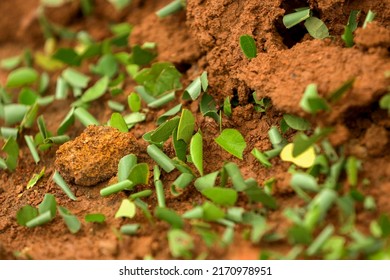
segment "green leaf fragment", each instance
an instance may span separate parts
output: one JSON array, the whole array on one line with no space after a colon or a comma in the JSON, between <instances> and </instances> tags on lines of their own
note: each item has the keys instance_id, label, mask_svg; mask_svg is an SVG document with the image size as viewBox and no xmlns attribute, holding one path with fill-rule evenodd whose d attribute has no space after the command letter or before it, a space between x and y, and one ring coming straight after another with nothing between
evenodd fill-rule
<instances>
[{"instance_id":1,"label":"green leaf fragment","mask_svg":"<svg viewBox=\"0 0 390 280\"><path fill-rule=\"evenodd\" d=\"M256 186L257 187L251 187L245 190L245 192L247 195L250 201L255 202L259 202L263 204L263 206L272 209L276 209L277 207L276 199L270 195L268 194L263 190Z\"/></svg>"},{"instance_id":2,"label":"green leaf fragment","mask_svg":"<svg viewBox=\"0 0 390 280\"><path fill-rule=\"evenodd\" d=\"M175 128L177 128L179 124L180 119L179 117L175 117L170 120L167 121L162 124L151 134L150 139L154 142L158 143L167 141L172 134Z\"/></svg>"},{"instance_id":3,"label":"green leaf fragment","mask_svg":"<svg viewBox=\"0 0 390 280\"><path fill-rule=\"evenodd\" d=\"M128 224L121 226L120 231L122 234L129 235L135 235L139 229L140 227L140 225L138 224Z\"/></svg>"},{"instance_id":4,"label":"green leaf fragment","mask_svg":"<svg viewBox=\"0 0 390 280\"><path fill-rule=\"evenodd\" d=\"M233 184L234 189L240 192L241 191L243 191L247 189L247 186L238 166L234 163L232 162L230 162L226 164L225 163L224 168L231 179Z\"/></svg>"},{"instance_id":5,"label":"green leaf fragment","mask_svg":"<svg viewBox=\"0 0 390 280\"><path fill-rule=\"evenodd\" d=\"M310 17L306 19L304 24L307 30L312 37L316 39L323 39L329 37L329 33L328 29L323 21L316 17L310 16L312 17Z\"/></svg>"},{"instance_id":6,"label":"green leaf fragment","mask_svg":"<svg viewBox=\"0 0 390 280\"><path fill-rule=\"evenodd\" d=\"M203 176L203 139L202 135L200 131L199 131L192 137L190 145L190 152L192 161L195 166L199 172L200 175Z\"/></svg>"},{"instance_id":7,"label":"green leaf fragment","mask_svg":"<svg viewBox=\"0 0 390 280\"><path fill-rule=\"evenodd\" d=\"M311 12L309 8L304 8L298 11L284 16L283 19L283 24L284 24L286 28L290 28L304 21L310 17Z\"/></svg>"},{"instance_id":8,"label":"green leaf fragment","mask_svg":"<svg viewBox=\"0 0 390 280\"><path fill-rule=\"evenodd\" d=\"M174 211L170 209L162 207L156 207L155 211L155 215L158 219L163 220L170 224L174 229L182 229L184 226L184 222L182 218Z\"/></svg>"},{"instance_id":9,"label":"green leaf fragment","mask_svg":"<svg viewBox=\"0 0 390 280\"><path fill-rule=\"evenodd\" d=\"M152 157L152 159L168 173L169 173L175 169L175 166L172 160L157 147L156 145L152 144L147 147L147 152L150 157Z\"/></svg>"},{"instance_id":10,"label":"green leaf fragment","mask_svg":"<svg viewBox=\"0 0 390 280\"><path fill-rule=\"evenodd\" d=\"M183 108L182 112L178 126L177 135L177 139L180 140L180 139L184 140L187 144L191 142L190 141L192 137L195 125L195 119L193 115L189 110Z\"/></svg>"},{"instance_id":11,"label":"green leaf fragment","mask_svg":"<svg viewBox=\"0 0 390 280\"><path fill-rule=\"evenodd\" d=\"M109 186L100 190L100 195L103 196L107 196L130 188L135 185L129 180L125 180Z\"/></svg>"},{"instance_id":12,"label":"green leaf fragment","mask_svg":"<svg viewBox=\"0 0 390 280\"><path fill-rule=\"evenodd\" d=\"M82 59L82 57L78 55L76 51L74 49L70 48L61 48L57 50L52 57L53 58L69 65L74 66L80 66Z\"/></svg>"},{"instance_id":13,"label":"green leaf fragment","mask_svg":"<svg viewBox=\"0 0 390 280\"><path fill-rule=\"evenodd\" d=\"M136 213L136 206L133 202L128 199L123 199L119 209L118 210L115 215L115 218L119 218L120 217L124 218L125 217L130 218L130 219L134 217Z\"/></svg>"},{"instance_id":14,"label":"green leaf fragment","mask_svg":"<svg viewBox=\"0 0 390 280\"><path fill-rule=\"evenodd\" d=\"M86 127L90 125L99 125L99 123L92 114L90 114L87 110L82 107L79 107L74 110L74 116Z\"/></svg>"},{"instance_id":15,"label":"green leaf fragment","mask_svg":"<svg viewBox=\"0 0 390 280\"><path fill-rule=\"evenodd\" d=\"M202 192L205 189L214 187L215 185L216 180L219 174L219 171L215 171L217 172L210 173L201 177L197 178L194 184L198 191Z\"/></svg>"},{"instance_id":16,"label":"green leaf fragment","mask_svg":"<svg viewBox=\"0 0 390 280\"><path fill-rule=\"evenodd\" d=\"M266 168L272 167L272 165L269 161L268 157L257 149L258 148L254 148L251 153L263 166L268 167Z\"/></svg>"},{"instance_id":17,"label":"green leaf fragment","mask_svg":"<svg viewBox=\"0 0 390 280\"><path fill-rule=\"evenodd\" d=\"M213 187L211 188L207 188L202 191L202 194L213 202L219 205L224 206L231 206L235 205L236 202L238 197L237 191L227 188Z\"/></svg>"},{"instance_id":18,"label":"green leaf fragment","mask_svg":"<svg viewBox=\"0 0 390 280\"><path fill-rule=\"evenodd\" d=\"M229 129L224 129L220 135L215 140L221 147L231 154L242 160L243 158L243 151L244 151L246 147L246 143L244 138L238 130L227 128Z\"/></svg>"},{"instance_id":19,"label":"green leaf fragment","mask_svg":"<svg viewBox=\"0 0 390 280\"><path fill-rule=\"evenodd\" d=\"M310 122L309 122L306 120L297 116L292 115L288 114L284 114L283 117L283 118L289 127L296 130L303 131L310 129Z\"/></svg>"},{"instance_id":20,"label":"green leaf fragment","mask_svg":"<svg viewBox=\"0 0 390 280\"><path fill-rule=\"evenodd\" d=\"M111 78L117 73L118 69L118 64L116 60L114 55L110 54L104 54L99 60L96 65L91 67L92 72L96 74L110 78Z\"/></svg>"},{"instance_id":21,"label":"green leaf fragment","mask_svg":"<svg viewBox=\"0 0 390 280\"><path fill-rule=\"evenodd\" d=\"M27 67L23 67L17 69L13 71L8 75L6 83L6 87L11 88L19 87L32 84L36 82L38 79L38 75L37 71L31 68Z\"/></svg>"},{"instance_id":22,"label":"green leaf fragment","mask_svg":"<svg viewBox=\"0 0 390 280\"><path fill-rule=\"evenodd\" d=\"M40 161L40 158L35 146L33 138L29 135L25 135L24 137L31 154L36 164L37 163Z\"/></svg>"},{"instance_id":23,"label":"green leaf fragment","mask_svg":"<svg viewBox=\"0 0 390 280\"><path fill-rule=\"evenodd\" d=\"M51 221L53 217L52 216L49 210L44 213L40 214L27 222L26 225L27 227L32 228L34 227L43 225Z\"/></svg>"},{"instance_id":24,"label":"green leaf fragment","mask_svg":"<svg viewBox=\"0 0 390 280\"><path fill-rule=\"evenodd\" d=\"M255 58L257 55L257 50L255 41L252 36L248 35L241 35L239 41L241 50L242 50L245 56L249 59Z\"/></svg>"},{"instance_id":25,"label":"green leaf fragment","mask_svg":"<svg viewBox=\"0 0 390 280\"><path fill-rule=\"evenodd\" d=\"M59 171L55 171L54 175L53 176L53 180L65 193L69 198L75 201L77 199L65 181L62 177L58 172Z\"/></svg>"},{"instance_id":26,"label":"green leaf fragment","mask_svg":"<svg viewBox=\"0 0 390 280\"><path fill-rule=\"evenodd\" d=\"M220 219L224 218L225 214L223 210L214 204L210 202L206 201L202 206L203 212L203 219L206 221L216 221Z\"/></svg>"},{"instance_id":27,"label":"green leaf fragment","mask_svg":"<svg viewBox=\"0 0 390 280\"><path fill-rule=\"evenodd\" d=\"M139 112L141 108L141 100L138 94L134 92L132 92L128 97L128 105L131 111L134 112Z\"/></svg>"},{"instance_id":28,"label":"green leaf fragment","mask_svg":"<svg viewBox=\"0 0 390 280\"><path fill-rule=\"evenodd\" d=\"M7 158L5 160L5 164L9 170L14 171L16 168L18 160L19 152L19 147L17 143L15 138L11 137L9 138L8 138L4 145L3 144L2 151L3 151L7 154Z\"/></svg>"},{"instance_id":29,"label":"green leaf fragment","mask_svg":"<svg viewBox=\"0 0 390 280\"><path fill-rule=\"evenodd\" d=\"M131 155L127 155L121 158L118 165L118 172L117 174L118 182L121 182L127 180L129 177L132 169L137 163L137 157L133 154L129 154Z\"/></svg>"},{"instance_id":30,"label":"green leaf fragment","mask_svg":"<svg viewBox=\"0 0 390 280\"><path fill-rule=\"evenodd\" d=\"M307 254L308 256L312 256L318 254L318 253L324 245L327 242L334 232L334 230L335 230L333 225L328 225L317 237L311 244L308 248L307 250Z\"/></svg>"},{"instance_id":31,"label":"green leaf fragment","mask_svg":"<svg viewBox=\"0 0 390 280\"><path fill-rule=\"evenodd\" d=\"M106 92L109 82L109 78L106 76L105 76L99 80L82 95L81 100L82 102L86 103L90 102L99 98Z\"/></svg>"},{"instance_id":32,"label":"green leaf fragment","mask_svg":"<svg viewBox=\"0 0 390 280\"><path fill-rule=\"evenodd\" d=\"M124 133L128 132L128 127L124 119L120 113L115 112L111 115L110 122L110 126L117 129L121 132L125 132Z\"/></svg>"},{"instance_id":33,"label":"green leaf fragment","mask_svg":"<svg viewBox=\"0 0 390 280\"><path fill-rule=\"evenodd\" d=\"M38 216L39 215L38 210L36 208L29 205L25 205L27 206L24 206L20 209L18 211L16 215L17 220L18 224L22 226L26 226L27 223Z\"/></svg>"},{"instance_id":34,"label":"green leaf fragment","mask_svg":"<svg viewBox=\"0 0 390 280\"><path fill-rule=\"evenodd\" d=\"M15 56L3 59L0 60L0 68L7 70L11 70L15 68L21 63L22 59L23 58L19 55L17 56Z\"/></svg>"},{"instance_id":35,"label":"green leaf fragment","mask_svg":"<svg viewBox=\"0 0 390 280\"><path fill-rule=\"evenodd\" d=\"M105 222L106 218L107 217L103 214L97 213L92 213L90 214L86 214L84 218L86 222L98 223L102 223Z\"/></svg>"},{"instance_id":36,"label":"green leaf fragment","mask_svg":"<svg viewBox=\"0 0 390 280\"><path fill-rule=\"evenodd\" d=\"M74 215L67 209L65 207L59 206L58 209L60 214L68 228L71 233L74 234L78 232L81 228L81 224L77 217Z\"/></svg>"},{"instance_id":37,"label":"green leaf fragment","mask_svg":"<svg viewBox=\"0 0 390 280\"><path fill-rule=\"evenodd\" d=\"M204 93L201 99L200 106L200 110L203 116L211 117L212 118L218 123L220 123L220 118L218 114L218 112L216 108L216 103L212 96L206 93Z\"/></svg>"},{"instance_id":38,"label":"green leaf fragment","mask_svg":"<svg viewBox=\"0 0 390 280\"><path fill-rule=\"evenodd\" d=\"M70 85L73 87L83 89L87 87L90 80L91 79L87 76L76 70L72 68L68 68L64 70L62 74L63 79Z\"/></svg>"},{"instance_id":39,"label":"green leaf fragment","mask_svg":"<svg viewBox=\"0 0 390 280\"><path fill-rule=\"evenodd\" d=\"M4 120L6 125L13 125L18 123L21 122L24 118L29 109L29 107L25 105L21 104L7 104L3 106L4 114Z\"/></svg>"},{"instance_id":40,"label":"green leaf fragment","mask_svg":"<svg viewBox=\"0 0 390 280\"><path fill-rule=\"evenodd\" d=\"M178 258L182 257L190 259L192 256L192 251L195 247L195 244L193 238L188 234L182 230L178 229L171 229L168 233L168 239L170 251L172 255L174 258Z\"/></svg>"},{"instance_id":41,"label":"green leaf fragment","mask_svg":"<svg viewBox=\"0 0 390 280\"><path fill-rule=\"evenodd\" d=\"M375 13L370 10L369 10L366 17L364 22L363 24L363 28L366 28L368 24L369 23L373 21L376 15L376 13Z\"/></svg>"},{"instance_id":42,"label":"green leaf fragment","mask_svg":"<svg viewBox=\"0 0 390 280\"><path fill-rule=\"evenodd\" d=\"M329 106L327 104L325 100L318 95L317 86L316 84L309 84L306 88L306 89L300 102L300 107L306 112L314 114L322 110L329 110Z\"/></svg>"}]
</instances>

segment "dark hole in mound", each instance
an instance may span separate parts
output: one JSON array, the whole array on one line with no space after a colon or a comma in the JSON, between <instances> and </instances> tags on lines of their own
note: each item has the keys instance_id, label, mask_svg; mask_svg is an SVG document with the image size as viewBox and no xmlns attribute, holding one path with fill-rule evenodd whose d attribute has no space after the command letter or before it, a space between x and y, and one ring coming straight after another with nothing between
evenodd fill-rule
<instances>
[{"instance_id":1,"label":"dark hole in mound","mask_svg":"<svg viewBox=\"0 0 390 280\"><path fill-rule=\"evenodd\" d=\"M231 105L233 106L231 107L237 107L239 104L238 90L235 88L233 88L233 96L230 101Z\"/></svg>"},{"instance_id":2,"label":"dark hole in mound","mask_svg":"<svg viewBox=\"0 0 390 280\"><path fill-rule=\"evenodd\" d=\"M283 39L284 45L291 49L295 44L299 43L307 32L303 22L294 26L289 29L286 28L283 23L283 17L278 17L274 24L277 31ZM299 8L308 7L310 6L308 1L302 0L295 0L291 1L289 0L285 0L281 3L280 7L285 10L285 15L295 12L295 9ZM310 7L314 16L317 14L314 7Z\"/></svg>"},{"instance_id":3,"label":"dark hole in mound","mask_svg":"<svg viewBox=\"0 0 390 280\"><path fill-rule=\"evenodd\" d=\"M179 72L184 73L185 73L190 69L192 65L190 63L186 63L182 62L184 63L176 63L175 66Z\"/></svg>"}]
</instances>

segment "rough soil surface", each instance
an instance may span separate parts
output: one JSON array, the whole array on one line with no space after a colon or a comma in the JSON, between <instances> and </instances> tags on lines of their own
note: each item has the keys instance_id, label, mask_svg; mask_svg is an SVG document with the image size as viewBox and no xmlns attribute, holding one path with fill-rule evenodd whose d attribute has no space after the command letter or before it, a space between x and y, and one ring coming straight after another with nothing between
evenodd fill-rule
<instances>
[{"instance_id":1,"label":"rough soil surface","mask_svg":"<svg viewBox=\"0 0 390 280\"><path fill-rule=\"evenodd\" d=\"M74 139L60 146L56 153L55 167L59 171L63 178L70 182L83 186L92 186L98 183L109 179L116 174L118 167L119 160L126 155L137 152L136 140L132 134L119 132L117 129L106 126L88 126L82 134Z\"/></svg>"},{"instance_id":2,"label":"rough soil surface","mask_svg":"<svg viewBox=\"0 0 390 280\"><path fill-rule=\"evenodd\" d=\"M65 25L75 31L86 29L94 39L99 40L109 35L109 24L126 21L135 25L130 41L132 45L152 41L157 42L158 60L172 61L183 74L183 85L206 70L209 77L209 92L219 102L229 95L234 102L232 117L223 117L222 128L236 128L241 132L247 143L242 162L220 148L213 139L219 135L219 126L211 119L200 116L197 102L182 104L196 115L197 128L201 129L204 136L205 173L216 171L228 160L238 164L244 178L253 177L261 186L269 177L277 179L272 193L281 207L267 213L271 231L275 233L284 233L290 224L283 215L283 209L304 204L289 185L291 175L287 172L289 164L277 158L272 159L273 168L264 168L250 153L254 147L265 151L271 148L267 133L271 126L279 124L283 113L303 114L298 105L306 86L311 83L317 83L320 96L326 97L348 79L355 78L353 86L342 99L332 105L332 111L309 117L313 124L334 126L335 130L329 138L333 145L344 145L346 154L355 156L363 161L361 177L369 179L370 187L358 185L360 190L376 198L378 210L368 213L357 211L358 228L363 232L369 232L369 222L380 213L390 213L389 193L390 189L389 120L387 112L378 108L378 99L389 90L389 79L383 74L390 69L390 2L379 0L348 1L338 0L266 0L189 0L186 11L159 21L153 13L171 1L133 0L131 6L119 13L104 0L97 0L92 16L82 17L78 0L61 10L52 8L45 11L54 22ZM120 204L130 193L124 192L104 198L99 195L100 189L108 184L107 180L114 174L119 158L136 144L139 161L148 163L152 172L154 163L146 154L146 144L142 139L143 134L155 128L156 119L173 104L169 104L166 108L150 110L144 123L138 124L131 130L134 139L128 134L119 134L107 128L89 128L83 133L84 127L77 121L69 133L74 140L60 147L56 146L41 154L41 162L36 166L24 141L20 141L20 161L15 173L0 170L0 259L24 258L45 259L141 259L145 257L160 259L171 259L166 236L169 226L163 222L149 223L139 211L132 222L142 224L137 236L117 238L116 230L127 221L113 218ZM37 13L38 1L16 1L0 1L0 11L6 11L0 19L0 59L19 54L27 47L42 52L43 37L39 27ZM233 245L225 247L214 244L209 248L202 242L199 233L187 225L185 229L194 237L196 245L194 257L202 255L209 259L257 259L263 250L274 250L284 254L292 247L286 242L266 242L254 245L242 237L248 228L238 227ZM82 230L76 235L70 234L62 220L57 218L45 226L32 229L19 226L16 221L16 212L26 204L37 206L46 192L54 194L59 204L67 208L82 221ZM286 31L282 23L283 15L303 6L310 6L316 15L324 21L333 37L322 41L312 39L301 25ZM167 206L181 214L204 200L195 188L189 187L177 198L167 190L179 173L175 171L162 176L167 196ZM366 29L357 28L354 48L344 48L340 36L352 9L361 9L360 23L370 8L377 12L376 22L369 25ZM61 122L73 100L69 97L64 103L56 102L40 111L47 121L48 129L54 131ZM258 56L251 60L246 59L239 47L239 37L243 34L250 34L256 41ZM56 168L65 176L78 199L73 203L50 179ZM101 123L106 123L111 113L104 98L94 102L91 111ZM265 114L254 111L252 95L253 90L260 97L270 97L273 105ZM105 213L107 220L102 225L84 222L85 213ZM46 166L45 176L34 188L27 190L26 185L33 173L37 173ZM152 212L158 201L154 194L145 199ZM0 83L4 84L9 72L0 69ZM171 156L175 155L172 146L168 142L164 151ZM135 85L130 79L126 84L126 90L131 91ZM213 229L221 235L224 228L215 224ZM155 188L151 185L137 187L135 191ZM27 132L32 135L39 130L35 127ZM117 101L126 103L126 98L117 97ZM237 203L243 206L247 203L244 198ZM55 92L54 77L50 90ZM108 150L114 144L116 150ZM288 140L294 135L286 134Z\"/></svg>"}]
</instances>

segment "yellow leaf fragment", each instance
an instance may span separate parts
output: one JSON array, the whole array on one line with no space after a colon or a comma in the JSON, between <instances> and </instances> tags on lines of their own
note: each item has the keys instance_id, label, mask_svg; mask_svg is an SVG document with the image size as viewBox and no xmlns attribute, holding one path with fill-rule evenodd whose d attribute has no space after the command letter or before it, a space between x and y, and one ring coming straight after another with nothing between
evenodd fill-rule
<instances>
[{"instance_id":1,"label":"yellow leaf fragment","mask_svg":"<svg viewBox=\"0 0 390 280\"><path fill-rule=\"evenodd\" d=\"M280 157L283 161L291 162L302 168L308 168L312 166L314 164L316 156L315 151L313 146L312 146L302 153L296 157L293 157L293 150L294 146L293 143L290 143L285 146L281 152Z\"/></svg>"}]
</instances>

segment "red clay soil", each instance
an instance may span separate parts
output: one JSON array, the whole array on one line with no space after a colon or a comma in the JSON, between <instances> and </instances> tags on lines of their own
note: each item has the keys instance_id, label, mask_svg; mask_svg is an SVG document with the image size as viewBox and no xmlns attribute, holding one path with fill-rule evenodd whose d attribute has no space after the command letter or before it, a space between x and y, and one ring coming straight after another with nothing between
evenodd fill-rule
<instances>
[{"instance_id":1,"label":"red clay soil","mask_svg":"<svg viewBox=\"0 0 390 280\"><path fill-rule=\"evenodd\" d=\"M94 13L86 18L82 16L78 0L68 4L66 9L47 9L45 12L51 20L75 30L86 30L97 40L108 37L110 23L125 21L135 25L130 41L131 45L151 41L157 43L158 60L172 62L183 74L182 83L186 85L205 70L208 72L209 92L219 103L228 95L237 103L230 118L223 117L222 128L236 128L243 134L247 144L243 162L222 150L214 140L219 134L219 127L213 120L200 114L197 102L182 104L196 115L197 127L201 129L204 136L205 174L218 170L228 160L238 164L244 178L254 177L261 186L269 178L276 178L274 193L279 209L267 213L267 220L273 233L285 233L290 223L282 214L285 208L303 205L303 201L296 196L289 184L288 164L277 158L272 159L273 167L269 169L262 166L250 153L254 147L264 151L271 148L267 133L271 126L279 124L283 113L292 113L307 117L315 125L333 125L336 129L329 138L334 145L344 145L346 153L357 156L363 163L361 177L371 180L369 187L358 186L366 194L372 195L377 200L377 210L369 213L358 210L357 221L360 231L369 232L369 222L381 213L390 213L390 173L389 136L390 122L387 112L379 109L378 99L389 91L389 80L384 73L390 69L390 2L379 0L347 1L337 0L295 0L291 1L273 0L188 0L187 10L161 20L153 13L171 1L134 0L130 6L118 13L106 0L96 0ZM78 200L73 202L51 181L58 145L41 154L41 162L35 165L24 142L19 142L21 148L18 167L15 172L0 171L0 259L15 258L52 259L142 259L146 257L171 259L166 233L170 227L162 220L152 224L139 212L132 222L142 224L137 236L117 238L117 231L126 221L113 218L121 202L129 193L124 192L102 198L98 191L107 185L107 181L89 187L72 184L73 174L67 177ZM4 12L0 20L0 59L19 54L27 47L40 51L44 42L37 20L38 1L0 1L0 11ZM189 224L184 229L192 235L196 243L194 258L201 256L211 259L257 259L263 250L274 250L284 254L292 248L287 241L263 242L255 245L243 238L244 227L237 229L232 245L225 247L215 244L208 248ZM25 204L38 205L46 192L54 194L59 204L67 208L82 221L82 230L75 235L69 233L62 220L57 218L47 225L31 229L17 225L16 212ZM316 82L320 96L327 96L351 77L355 79L353 86L343 98L332 105L332 111L313 116L305 115L299 106L299 102L307 85ZM282 16L301 6L310 6L316 15L326 23L332 37L323 41L311 39L300 26L286 30L282 23ZM360 23L370 9L377 12L376 22L363 29L357 28L354 48L345 48L339 38L352 9L361 9ZM136 125L131 131L135 138L139 162L147 162L152 170L154 163L145 152L147 144L142 139L143 134L155 128L156 119L174 103L166 107L149 111L145 122ZM181 196L173 197L167 189L167 207L182 213L205 200L194 187L188 187ZM67 113L73 99L64 101L57 101L40 111L47 121L48 129L54 131ZM246 59L239 46L239 36L249 34L256 40L258 56L251 60ZM99 121L106 123L111 113L104 98L93 103L92 112ZM270 97L273 106L265 113L256 112L251 101L253 90L259 98ZM26 185L33 173L37 173L46 166L46 176L33 188L26 191ZM84 214L105 213L107 220L103 225L84 222ZM84 127L77 121L69 133L73 140L83 132ZM162 176L164 186L169 186L180 173L176 171ZM155 194L145 200L152 211L158 202ZM131 92L136 84L130 79L126 82L126 92ZM171 144L167 143L164 151L171 156L175 155ZM0 83L4 84L8 73L0 69ZM223 227L213 224L213 229L220 235L223 231ZM136 191L155 188L152 183L147 186L137 187ZM39 130L35 127L25 133L33 135ZM243 198L237 204L245 208L246 202ZM55 77L49 90L55 91ZM126 98L117 96L117 101L126 102Z\"/></svg>"}]
</instances>

